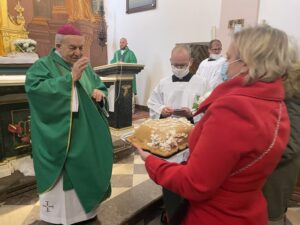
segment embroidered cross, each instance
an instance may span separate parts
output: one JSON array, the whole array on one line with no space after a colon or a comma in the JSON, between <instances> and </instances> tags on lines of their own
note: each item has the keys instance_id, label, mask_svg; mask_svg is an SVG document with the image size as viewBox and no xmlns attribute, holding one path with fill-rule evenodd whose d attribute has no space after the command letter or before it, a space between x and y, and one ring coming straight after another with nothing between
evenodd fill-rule
<instances>
[{"instance_id":1,"label":"embroidered cross","mask_svg":"<svg viewBox=\"0 0 300 225\"><path fill-rule=\"evenodd\" d=\"M49 201L45 201L46 203L47 204L42 206L45 207L46 207L48 213L49 212L50 212L49 208L53 208L52 209L54 208L53 204L52 206L49 205Z\"/></svg>"}]
</instances>

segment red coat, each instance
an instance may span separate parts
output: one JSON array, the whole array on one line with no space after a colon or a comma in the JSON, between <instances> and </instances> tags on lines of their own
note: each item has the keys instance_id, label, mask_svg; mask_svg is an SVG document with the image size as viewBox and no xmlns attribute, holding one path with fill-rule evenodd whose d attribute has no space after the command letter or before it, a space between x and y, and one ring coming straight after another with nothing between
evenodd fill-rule
<instances>
[{"instance_id":1,"label":"red coat","mask_svg":"<svg viewBox=\"0 0 300 225\"><path fill-rule=\"evenodd\" d=\"M272 171L280 159L281 155L284 150L289 138L289 121L285 106L283 102L284 92L281 79L271 83L258 82L249 86L243 86L241 75L218 86L212 93L200 106L198 112L206 111L199 123L194 128L189 138L189 144L191 155L186 165L167 162L151 155L146 160L145 164L150 177L157 183L165 188L177 193L189 201L188 213L181 224L187 225L267 225L267 214L266 203L261 191L263 185L267 177ZM279 121L280 104L282 108L280 122ZM275 134L276 127L278 127L278 135Z\"/></svg>"}]
</instances>

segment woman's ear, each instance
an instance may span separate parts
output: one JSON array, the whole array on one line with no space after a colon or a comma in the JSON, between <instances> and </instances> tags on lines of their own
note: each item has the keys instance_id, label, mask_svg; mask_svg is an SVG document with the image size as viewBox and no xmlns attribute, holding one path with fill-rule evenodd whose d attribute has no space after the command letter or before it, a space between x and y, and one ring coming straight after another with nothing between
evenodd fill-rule
<instances>
[{"instance_id":1,"label":"woman's ear","mask_svg":"<svg viewBox=\"0 0 300 225\"><path fill-rule=\"evenodd\" d=\"M249 69L246 63L242 62L243 64L240 71L242 73L248 73Z\"/></svg>"}]
</instances>

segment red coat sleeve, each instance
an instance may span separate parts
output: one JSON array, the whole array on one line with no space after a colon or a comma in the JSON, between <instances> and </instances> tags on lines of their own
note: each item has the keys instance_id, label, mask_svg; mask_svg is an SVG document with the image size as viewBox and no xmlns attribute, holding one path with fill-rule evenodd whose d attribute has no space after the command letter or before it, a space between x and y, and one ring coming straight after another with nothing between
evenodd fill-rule
<instances>
[{"instance_id":1,"label":"red coat sleeve","mask_svg":"<svg viewBox=\"0 0 300 225\"><path fill-rule=\"evenodd\" d=\"M234 102L224 100L215 103L207 110L203 124L198 124L191 135L195 145L190 143L191 155L187 164L183 165L174 163L170 163L153 156L148 157L145 164L150 177L158 184L178 194L187 199L199 201L207 199L219 188L227 177L233 172L239 161L241 153L249 150L249 140L254 140L253 137L258 130L254 121L255 113L251 112L251 108L247 107L242 101L234 100Z\"/></svg>"}]
</instances>

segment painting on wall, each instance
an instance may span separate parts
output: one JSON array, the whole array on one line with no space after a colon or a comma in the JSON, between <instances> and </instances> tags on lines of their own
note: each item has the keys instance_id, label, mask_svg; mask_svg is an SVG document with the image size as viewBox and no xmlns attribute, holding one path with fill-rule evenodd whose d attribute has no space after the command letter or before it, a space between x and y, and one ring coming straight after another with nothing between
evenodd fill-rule
<instances>
[{"instance_id":1,"label":"painting on wall","mask_svg":"<svg viewBox=\"0 0 300 225\"><path fill-rule=\"evenodd\" d=\"M126 13L130 14L131 13L141 12L142 11L154 9L156 8L156 0L126 0Z\"/></svg>"}]
</instances>

